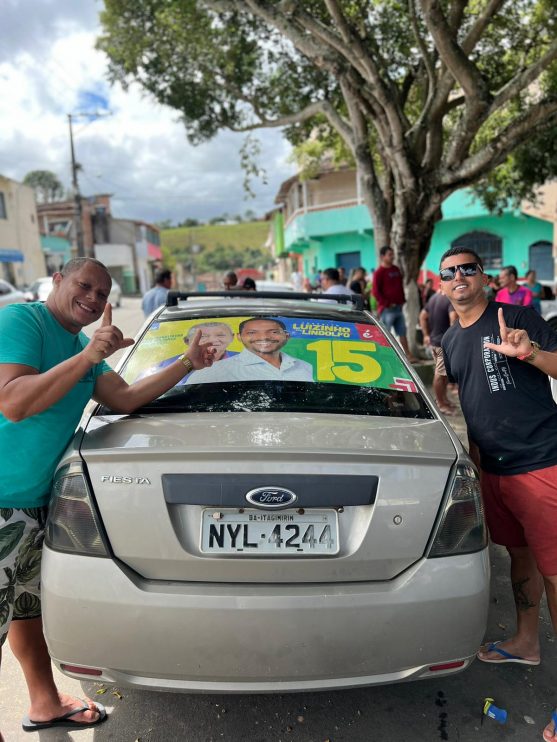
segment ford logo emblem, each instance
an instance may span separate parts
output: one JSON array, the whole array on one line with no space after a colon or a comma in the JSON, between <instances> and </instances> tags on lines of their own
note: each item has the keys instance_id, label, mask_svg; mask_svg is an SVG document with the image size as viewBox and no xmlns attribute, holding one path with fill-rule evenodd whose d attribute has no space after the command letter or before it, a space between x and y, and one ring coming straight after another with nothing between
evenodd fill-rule
<instances>
[{"instance_id":1,"label":"ford logo emblem","mask_svg":"<svg viewBox=\"0 0 557 742\"><path fill-rule=\"evenodd\" d=\"M257 507L266 508L284 508L289 506L296 502L297 497L294 493L287 489L279 487L261 487L249 491L246 495L246 500Z\"/></svg>"}]
</instances>

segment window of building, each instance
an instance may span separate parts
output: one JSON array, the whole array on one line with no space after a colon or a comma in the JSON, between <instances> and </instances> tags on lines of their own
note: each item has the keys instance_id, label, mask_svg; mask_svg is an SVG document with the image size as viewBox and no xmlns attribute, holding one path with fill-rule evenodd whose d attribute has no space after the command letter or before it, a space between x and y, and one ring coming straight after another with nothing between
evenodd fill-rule
<instances>
[{"instance_id":1,"label":"window of building","mask_svg":"<svg viewBox=\"0 0 557 742\"><path fill-rule=\"evenodd\" d=\"M461 249L471 249L479 255L487 272L497 272L503 267L502 256L502 241L500 237L491 233L479 231L473 231L460 236L451 243L451 247L457 247Z\"/></svg>"},{"instance_id":2,"label":"window of building","mask_svg":"<svg viewBox=\"0 0 557 742\"><path fill-rule=\"evenodd\" d=\"M5 201L4 193L0 192L0 218L5 219L7 219L7 215Z\"/></svg>"}]
</instances>

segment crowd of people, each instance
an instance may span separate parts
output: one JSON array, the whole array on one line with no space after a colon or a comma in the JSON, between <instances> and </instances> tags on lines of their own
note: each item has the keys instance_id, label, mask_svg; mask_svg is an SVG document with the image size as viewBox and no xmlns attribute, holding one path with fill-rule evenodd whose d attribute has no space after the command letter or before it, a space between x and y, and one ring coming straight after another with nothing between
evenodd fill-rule
<instances>
[{"instance_id":1,"label":"crowd of people","mask_svg":"<svg viewBox=\"0 0 557 742\"><path fill-rule=\"evenodd\" d=\"M409 360L414 363L418 360L410 350L404 313L405 296L402 270L395 264L394 250L389 245L379 249L379 266L368 273L363 266L354 267L348 274L343 266L327 268L316 272L310 279L296 268L290 276L293 290L311 293L357 295L362 297L365 308L370 311L396 336ZM451 386L447 381L441 349L441 339L448 328L455 320L456 315L447 299L441 296L441 287L435 288L433 279L430 275L417 287L420 312L419 319L425 355L431 357L435 363L433 387L438 405L445 415L455 414L456 405L446 392ZM541 315L541 301L544 296L544 288L537 280L536 271L532 269L527 272L523 283L518 283L518 272L515 266L509 265L502 268L497 275L486 274L482 289L487 300L520 306L530 306ZM172 282L172 273L168 270L162 270L157 273L154 286L143 296L142 305L145 316L149 316L155 309L164 304ZM257 282L247 275L241 282L236 272L231 270L223 276L222 285L226 291L257 291Z\"/></svg>"}]
</instances>

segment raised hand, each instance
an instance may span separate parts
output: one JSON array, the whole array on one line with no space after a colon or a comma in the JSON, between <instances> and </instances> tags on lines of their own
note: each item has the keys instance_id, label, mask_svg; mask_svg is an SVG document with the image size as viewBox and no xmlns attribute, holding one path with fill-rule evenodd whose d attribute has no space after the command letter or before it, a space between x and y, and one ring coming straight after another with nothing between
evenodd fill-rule
<instances>
[{"instance_id":1,"label":"raised hand","mask_svg":"<svg viewBox=\"0 0 557 742\"><path fill-rule=\"evenodd\" d=\"M202 332L198 327L190 343L186 356L189 358L193 365L194 369L199 369L211 366L213 362L216 351L216 348L207 341L204 343L200 343Z\"/></svg>"},{"instance_id":2,"label":"raised hand","mask_svg":"<svg viewBox=\"0 0 557 742\"><path fill-rule=\"evenodd\" d=\"M118 350L128 347L134 344L133 338L124 338L121 330L112 324L112 309L111 304L107 302L104 310L100 327L94 332L88 344L83 352L92 363L98 363L111 355Z\"/></svg>"},{"instance_id":3,"label":"raised hand","mask_svg":"<svg viewBox=\"0 0 557 742\"><path fill-rule=\"evenodd\" d=\"M515 357L529 354L532 349L530 339L526 330L520 329L508 328L505 323L503 309L499 307L498 312L498 316L501 344L496 344L485 342L484 347L494 350L510 357Z\"/></svg>"}]
</instances>

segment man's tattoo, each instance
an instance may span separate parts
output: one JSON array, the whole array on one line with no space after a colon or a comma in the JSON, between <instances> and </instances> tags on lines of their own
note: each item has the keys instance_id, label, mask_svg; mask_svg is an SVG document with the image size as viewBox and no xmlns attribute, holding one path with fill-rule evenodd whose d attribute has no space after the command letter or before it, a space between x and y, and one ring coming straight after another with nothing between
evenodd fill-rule
<instances>
[{"instance_id":1,"label":"man's tattoo","mask_svg":"<svg viewBox=\"0 0 557 742\"><path fill-rule=\"evenodd\" d=\"M536 604L532 602L528 596L525 588L527 583L530 581L530 578L525 578L517 582L512 582L512 587L514 595L514 599L518 610L525 611L531 608L535 608Z\"/></svg>"}]
</instances>

